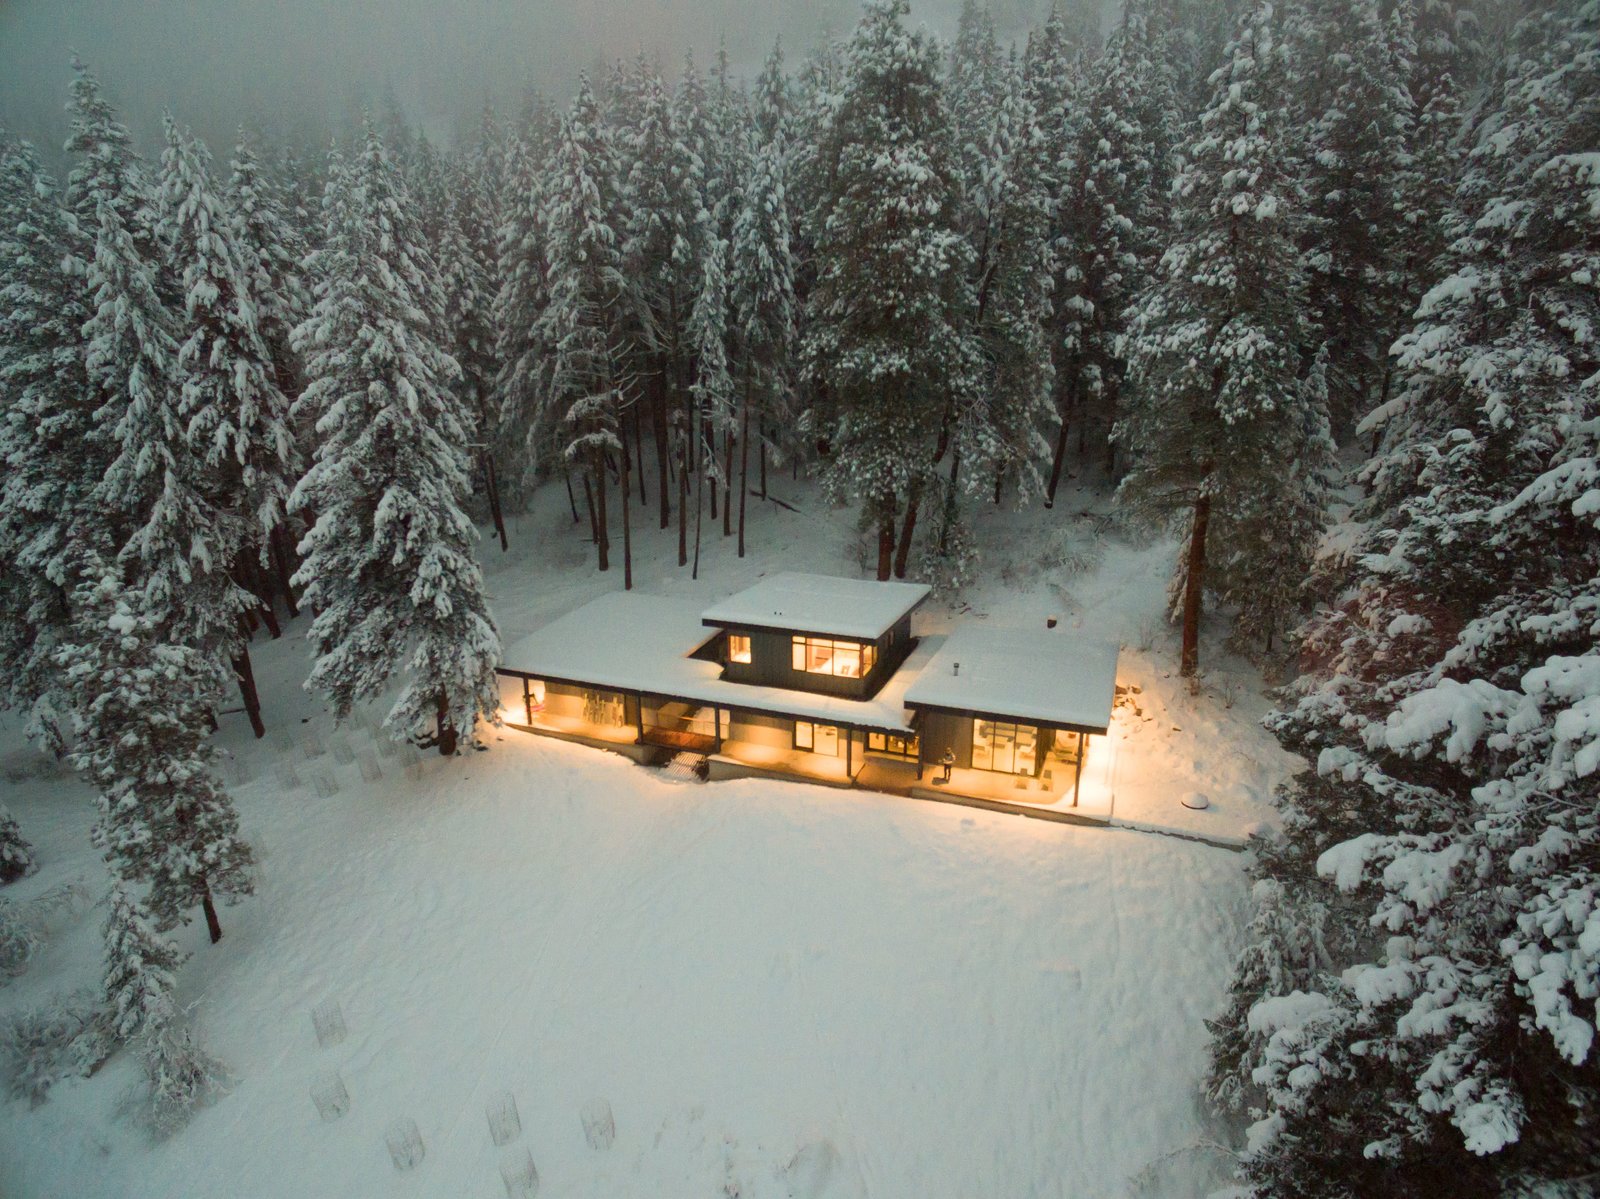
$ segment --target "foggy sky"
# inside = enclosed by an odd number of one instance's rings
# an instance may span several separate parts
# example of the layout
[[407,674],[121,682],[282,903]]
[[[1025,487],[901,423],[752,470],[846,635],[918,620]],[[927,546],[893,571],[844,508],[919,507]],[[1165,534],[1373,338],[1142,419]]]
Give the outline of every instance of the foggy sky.
[[[446,141],[491,97],[503,113],[515,110],[517,95],[528,82],[565,101],[580,70],[646,49],[675,77],[685,50],[692,49],[702,70],[711,62],[723,35],[736,72],[753,77],[776,36],[782,35],[790,68],[830,30],[847,33],[859,17],[859,0],[0,0],[0,124],[54,152],[65,135],[65,104],[73,50],[86,59],[147,149],[165,106],[224,154],[240,121],[250,120],[271,133],[321,132],[390,86],[412,121]],[[1019,38],[1048,11],[1050,0],[990,0],[1003,39]],[[949,37],[961,0],[912,0],[912,18]]]

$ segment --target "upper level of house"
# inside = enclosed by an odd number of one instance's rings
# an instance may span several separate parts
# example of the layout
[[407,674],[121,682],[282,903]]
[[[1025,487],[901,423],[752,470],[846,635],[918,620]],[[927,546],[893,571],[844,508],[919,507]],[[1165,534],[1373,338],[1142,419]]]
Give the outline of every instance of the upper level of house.
[[721,630],[709,648],[723,666],[722,678],[729,681],[858,699],[871,698],[905,661],[915,644],[911,634],[911,613],[930,595],[927,585],[839,578],[784,571],[703,610],[702,624]]

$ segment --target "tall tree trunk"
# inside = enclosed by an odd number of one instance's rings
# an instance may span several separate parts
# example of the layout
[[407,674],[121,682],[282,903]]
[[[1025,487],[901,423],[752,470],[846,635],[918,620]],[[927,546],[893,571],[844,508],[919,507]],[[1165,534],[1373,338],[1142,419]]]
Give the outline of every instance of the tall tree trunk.
[[[631,498],[630,459],[627,451],[628,447],[624,444],[622,458],[622,481],[621,479],[624,564],[624,580],[625,590],[631,590],[633,581],[631,549],[631,522],[630,511],[632,504]],[[644,501],[641,495],[641,506]]]
[[998,507],[1002,504],[1003,489],[1005,480],[1005,471],[1003,466],[996,469],[993,497],[993,504]]
[[893,497],[880,501],[877,577],[878,581],[888,581],[891,577],[893,565],[895,544],[895,528],[894,524],[896,505]]
[[586,507],[591,529],[591,543],[598,546],[599,542],[599,529],[597,511],[594,500],[594,493],[589,473],[585,472],[581,477],[586,500]]
[[[711,472],[717,461],[716,431],[714,425],[707,418],[705,425],[703,450],[705,469],[697,476],[697,480],[707,483],[709,488],[710,517],[715,522],[718,516],[718,482],[715,474]],[[705,479],[706,474],[710,475],[709,480]],[[697,522],[697,542],[699,534]]]
[[450,716],[447,695],[442,691],[437,698],[436,716],[437,744],[440,755],[448,757],[455,755],[457,747],[457,733]]
[[664,530],[669,527],[671,516],[670,470],[671,453],[668,414],[668,398],[664,372],[658,372],[653,378],[651,414],[655,443],[658,477],[659,529]]
[[296,598],[290,581],[294,572],[292,566],[292,552],[288,542],[287,529],[280,523],[274,527],[269,537],[269,545],[280,592],[285,601],[287,611],[290,618],[296,618],[299,613]]
[[201,903],[207,927],[210,943],[217,944],[223,936],[217,909],[208,883],[202,878],[201,885]]
[[485,446],[480,452],[481,468],[484,472],[486,496],[488,500],[493,524],[504,552],[508,551],[508,540],[494,467],[492,455]]
[[759,449],[759,490],[760,498],[764,501],[768,499],[768,487],[767,472],[768,458],[766,414],[764,410],[759,420],[758,433],[760,442]]
[[282,631],[274,609],[274,584],[262,560],[261,547],[257,546],[253,552],[246,551],[239,565],[238,571],[243,577],[247,588],[260,602],[255,614],[265,626],[273,640],[281,637]]
[[1061,421],[1055,448],[1051,472],[1046,492],[1045,507],[1052,508],[1055,501],[1057,491],[1062,472],[1069,434],[1069,423],[1064,416]]
[[609,542],[607,524],[607,503],[606,480],[608,471],[605,452],[597,448],[594,452],[593,467],[595,478],[596,500],[596,541],[598,553],[598,569],[602,572],[609,571]]
[[580,523],[581,518],[576,505],[571,480],[570,469],[564,468],[564,475],[566,490],[574,523]]
[[924,484],[919,476],[911,485],[894,560],[894,576],[899,579],[905,579],[908,567],[908,559],[916,528],[920,506],[920,500]]
[[[722,535],[728,537],[733,535],[732,518],[734,473],[733,468],[734,443],[735,439],[731,420],[724,434],[724,472],[725,490]],[[745,405],[748,406],[748,396]]]
[[636,468],[638,477],[638,499],[641,507],[646,507],[648,502],[643,457],[643,421],[637,401],[633,407],[633,436]]
[[679,479],[678,494],[678,567],[688,565],[688,554],[687,531],[689,488],[689,471],[687,442],[693,439],[685,438],[686,444],[680,448],[678,468]]
[[1193,522],[1187,558],[1182,610],[1182,641],[1180,674],[1184,677],[1193,677],[1198,671],[1198,642],[1206,553],[1206,544],[1210,507],[1210,495],[1203,494],[1195,501]]
[[742,559],[746,553],[746,523],[748,494],[749,438],[751,399],[750,383],[747,372],[744,407],[742,417],[740,438],[739,501],[737,556]]
[[258,691],[255,683],[248,645],[243,645],[233,663],[240,690],[243,704],[256,739],[264,737],[266,731],[262,717]]
[[706,483],[706,477],[715,458],[709,458],[696,476],[696,484],[695,501],[696,509],[693,565],[691,575],[691,579],[697,579],[701,548],[704,508],[703,495]]

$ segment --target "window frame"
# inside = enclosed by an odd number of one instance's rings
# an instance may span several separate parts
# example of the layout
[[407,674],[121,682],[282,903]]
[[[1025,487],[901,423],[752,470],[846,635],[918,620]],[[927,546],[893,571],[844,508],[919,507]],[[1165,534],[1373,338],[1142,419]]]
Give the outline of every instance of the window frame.
[[[748,633],[741,633],[729,632],[727,642],[727,660],[729,665],[753,665],[753,637]],[[736,643],[742,643],[742,657]]]
[[[791,669],[796,673],[810,674],[859,680],[869,677],[879,661],[876,642],[817,636],[806,634],[791,634]],[[855,667],[854,674],[840,669],[841,662]]]

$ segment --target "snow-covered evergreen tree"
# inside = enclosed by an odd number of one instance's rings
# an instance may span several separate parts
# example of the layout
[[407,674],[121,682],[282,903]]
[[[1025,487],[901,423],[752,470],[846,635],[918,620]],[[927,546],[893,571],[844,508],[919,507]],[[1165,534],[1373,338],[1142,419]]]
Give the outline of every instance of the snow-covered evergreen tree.
[[[241,550],[253,553],[282,520],[295,465],[294,439],[289,420],[289,403],[277,383],[280,373],[258,323],[263,307],[252,285],[262,274],[259,256],[235,240],[241,227],[214,190],[206,149],[170,123],[162,179],[162,236],[185,296],[176,366],[180,381],[180,410],[193,451],[201,457],[219,507],[244,521]],[[268,310],[279,305],[269,298]]]
[[729,292],[734,318],[734,340],[741,383],[738,554],[744,557],[749,464],[753,421],[764,465],[769,433],[787,422],[790,390],[790,361],[796,338],[795,264],[791,211],[785,183],[787,147],[781,124],[775,124],[772,138],[751,150],[747,163],[741,204],[733,228]]
[[1059,180],[1057,241],[1058,277],[1053,297],[1059,385],[1056,402],[1063,425],[1051,473],[1050,497],[1060,477],[1069,432],[1075,427],[1079,450],[1112,455],[1111,429],[1118,413],[1125,363],[1123,341],[1135,300],[1155,270],[1163,240],[1172,101],[1163,67],[1155,56],[1145,19],[1130,9],[1084,77],[1056,168]]
[[1397,26],[1384,20],[1378,0],[1308,0],[1293,22],[1294,56],[1301,75],[1295,90],[1297,114],[1305,138],[1303,180],[1307,198],[1304,238],[1310,270],[1309,293],[1328,354],[1329,408],[1335,430],[1343,434],[1365,415],[1382,392],[1387,346],[1397,332],[1395,314],[1404,297],[1397,274],[1402,211],[1394,200],[1405,182],[1407,137],[1413,114],[1406,78],[1410,69],[1390,43]]
[[79,731],[72,760],[99,792],[99,816],[93,835],[117,877],[130,884],[148,884],[147,906],[162,930],[186,921],[195,906],[202,909],[213,942],[222,936],[215,902],[251,894],[252,850],[239,836],[237,815],[216,773],[208,716],[216,695],[196,684],[212,676],[201,652],[169,639],[170,627],[139,593],[128,593],[115,570],[84,581],[76,593],[77,641],[61,653],[67,679],[76,690]]
[[235,225],[232,238],[245,269],[259,334],[268,350],[278,391],[287,396],[298,393],[299,365],[290,343],[292,330],[308,313],[311,299],[303,277],[303,263],[308,249],[275,173],[263,166],[255,134],[242,129],[230,166],[225,201]]
[[0,886],[37,871],[37,864],[34,849],[24,837],[16,819],[4,805],[0,803]]
[[493,719],[499,705],[493,672],[499,656],[499,639],[485,604],[482,575],[471,546],[478,534],[462,509],[468,486],[468,421],[452,391],[460,369],[432,338],[441,321],[431,277],[435,267],[409,211],[403,183],[370,124],[363,151],[334,193],[336,210],[316,307],[294,334],[310,383],[297,405],[316,416],[318,441],[314,461],[292,494],[292,507],[316,513],[301,546],[302,564],[295,577],[317,614],[310,631],[316,658],[307,687],[325,694],[341,720],[358,701],[373,698],[398,677],[405,682],[384,723],[396,738],[422,738],[431,723],[440,753],[454,753],[459,736],[470,736],[479,718]]
[[653,71],[640,80],[636,126],[619,131],[625,142],[626,176],[621,180],[617,217],[623,278],[622,339],[627,350],[630,373],[638,382],[654,436],[660,528],[667,528],[670,520],[671,426],[682,418],[692,374],[693,346],[688,326],[699,284],[697,270],[712,219],[705,209],[704,163],[682,134],[672,98]]
[[[1054,257],[1050,242],[1052,204],[1047,173],[1049,151],[1019,72],[1010,71],[997,105],[976,178],[969,181],[968,206],[976,216],[972,325],[978,354],[974,386],[959,404],[951,446],[970,491],[993,489],[998,499],[1003,481],[1012,480],[1024,496],[1039,491],[1039,466],[1050,450],[1044,436],[1053,422],[1052,363],[1047,328]],[[901,558],[909,548],[902,537]]]
[[94,244],[102,224],[102,208],[110,208],[115,225],[128,233],[140,258],[153,263],[161,258],[156,233],[155,188],[133,147],[132,139],[86,64],[75,58],[73,62],[74,76],[69,104],[70,134],[64,149],[76,159],[66,181],[64,202],[82,238],[77,255],[86,261],[93,257]]
[[108,914],[103,927],[105,962],[103,990],[107,1011],[108,1032],[115,1043],[127,1043],[172,1024],[178,1015],[174,996],[176,971],[185,958],[176,945],[158,930],[149,910],[131,894],[126,884],[117,881],[110,892]]
[[611,147],[592,91],[584,80],[570,113],[564,118],[552,170],[546,213],[548,236],[548,303],[540,319],[539,336],[549,350],[541,386],[541,417],[532,434],[560,443],[565,461],[587,471],[592,521],[600,570],[609,569],[609,533],[607,525],[607,456],[621,448],[618,430],[621,395],[617,371],[615,327],[616,311],[624,285],[616,223],[615,175]]
[[[695,402],[691,440],[714,448],[718,434],[725,434],[734,422],[734,385],[727,353],[728,336],[727,319],[729,308],[725,245],[713,235],[703,261],[700,287],[689,322],[689,334],[695,351],[695,377],[690,389]],[[726,482],[715,452],[706,452],[701,459],[696,477],[694,574],[697,578],[701,539],[703,487]]]
[[845,76],[825,144],[833,155],[815,217],[817,275],[807,303],[809,325],[803,340],[803,368],[827,405],[821,414],[834,452],[824,481],[833,495],[861,503],[865,523],[878,532],[877,577],[891,576],[898,536],[895,520],[913,484],[951,430],[958,398],[971,386],[970,246],[959,230],[949,119],[944,105],[938,45],[925,30],[908,31],[906,0],[872,0],[848,47]]
[[[538,374],[545,349],[537,331],[547,301],[547,238],[544,220],[542,163],[534,161],[540,148],[531,146],[519,135],[512,135],[507,151],[503,222],[498,233],[498,272],[500,283],[491,308],[497,368],[494,382],[495,438],[501,462],[537,466],[538,462],[525,462],[524,455],[537,414]],[[523,470],[505,473],[520,482]]]
[[1242,19],[1228,62],[1213,75],[1213,100],[1182,154],[1186,166],[1176,186],[1176,237],[1133,319],[1129,359],[1135,382],[1115,433],[1133,463],[1117,494],[1135,515],[1186,534],[1174,582],[1174,611],[1182,616],[1182,674],[1195,675],[1199,665],[1198,634],[1214,522],[1233,576],[1283,569],[1286,536],[1295,536],[1294,560],[1309,563],[1321,523],[1273,522],[1275,510],[1317,511],[1331,458],[1319,371],[1308,376],[1302,355],[1312,336],[1306,322],[1304,277],[1296,246],[1299,195],[1283,150],[1283,68],[1271,28],[1271,6],[1263,3]]
[[76,253],[82,237],[57,198],[54,182],[42,172],[29,146],[0,144],[0,406],[0,459],[6,466],[0,489],[0,559],[9,564],[0,583],[0,669],[6,702],[27,714],[28,735],[50,752],[63,753],[69,732],[69,708],[54,659],[71,625],[70,595],[76,583],[69,541],[105,524],[90,498],[108,460],[108,450],[95,434],[98,399],[88,383],[82,329],[90,314]]
[[[1316,763],[1281,796],[1287,836],[1257,867],[1288,907],[1271,921],[1298,939],[1314,929],[1329,952],[1286,973],[1241,965],[1218,1043],[1217,1076],[1251,1080],[1227,1097],[1255,1118],[1244,1168],[1248,1182],[1265,1193],[1434,1195],[1581,1194],[1600,1170],[1594,1119],[1600,1096],[1595,1040],[1600,833],[1600,436],[1593,382],[1600,370],[1595,136],[1600,127],[1600,5],[1582,0],[1542,10],[1522,24],[1491,135],[1477,142],[1467,167],[1482,201],[1446,255],[1450,271],[1428,294],[1398,351],[1401,382],[1347,572],[1303,637],[1308,670],[1292,706],[1270,722],[1282,741]],[[1279,955],[1264,936],[1246,955]]]

